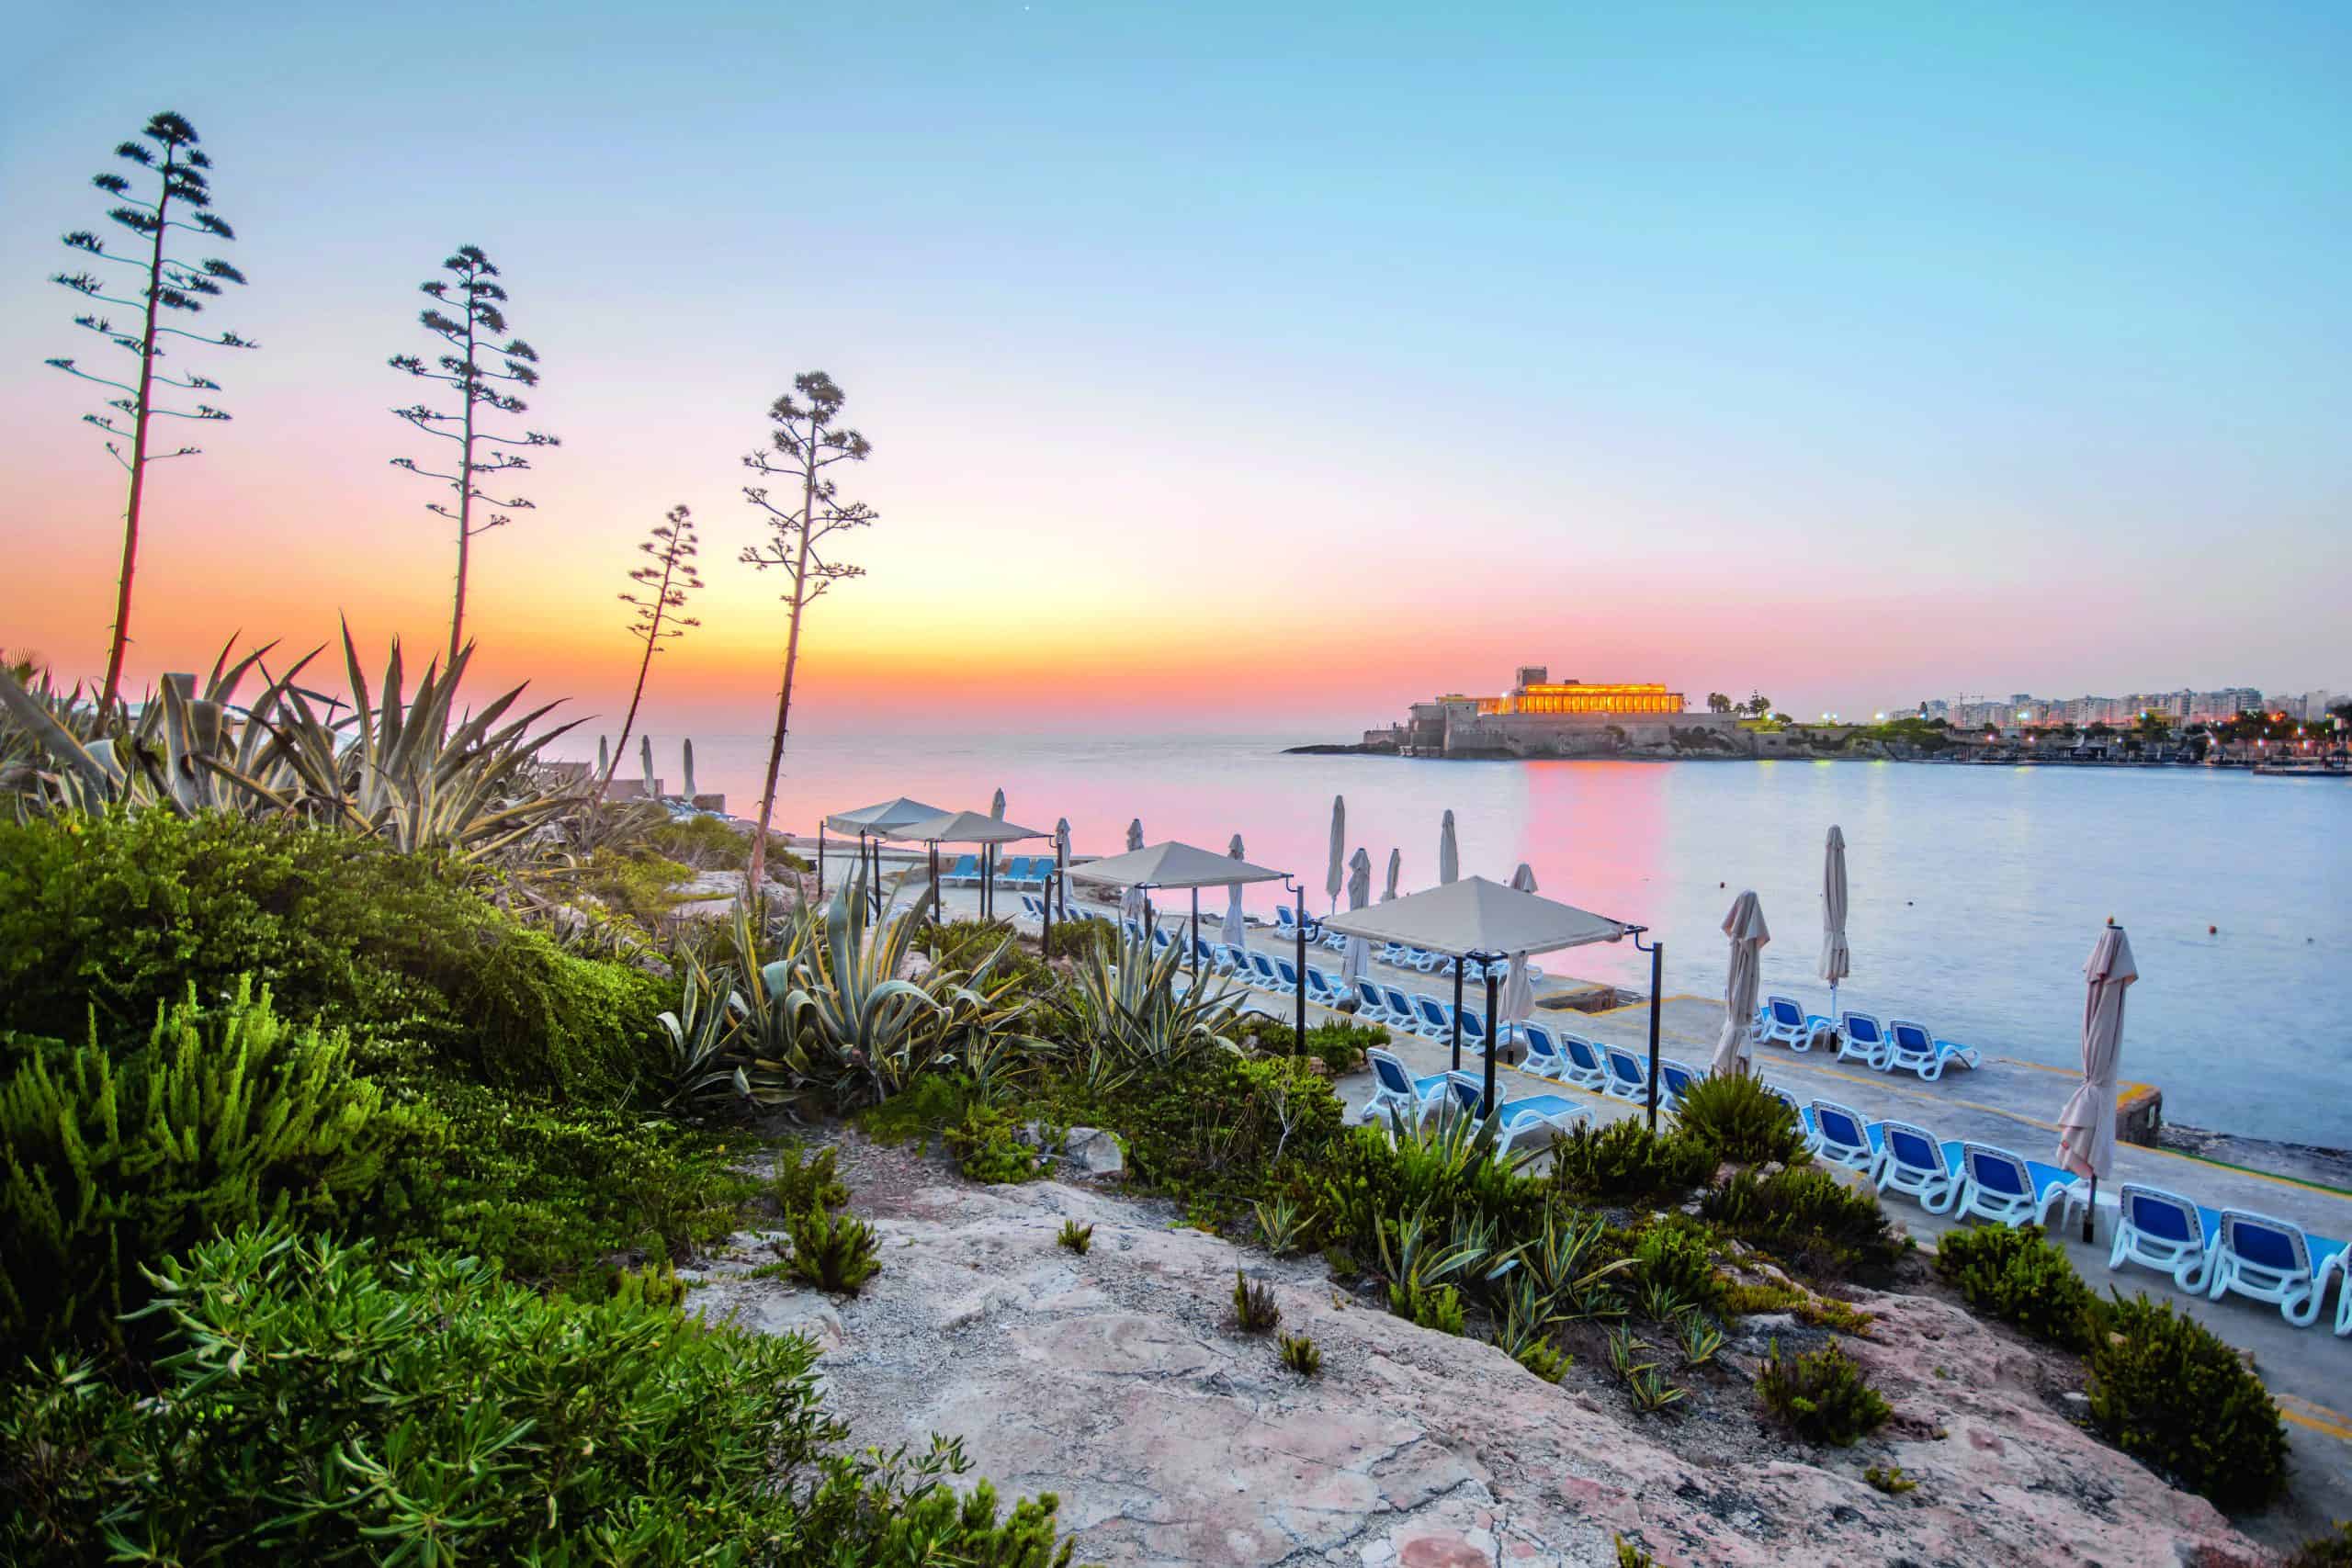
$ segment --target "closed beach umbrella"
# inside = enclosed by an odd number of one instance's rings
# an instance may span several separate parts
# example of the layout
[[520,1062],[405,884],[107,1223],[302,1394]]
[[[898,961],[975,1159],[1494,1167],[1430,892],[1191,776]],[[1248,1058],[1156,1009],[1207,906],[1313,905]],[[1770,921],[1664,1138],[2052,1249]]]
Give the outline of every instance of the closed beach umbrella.
[[[1498,1006],[1499,1017],[1494,1021],[1498,1031],[1507,1025],[1514,1030],[1527,1021],[1533,1006],[1532,982],[1529,973],[1529,957],[1525,952],[1510,954],[1506,978]],[[1532,894],[1538,890],[1536,879],[1530,864],[1521,862],[1510,880],[1510,886],[1521,892]],[[1498,1032],[1496,1038],[1500,1041],[1510,1038],[1508,1034]]]
[[683,767],[684,780],[683,794],[689,805],[693,803],[697,793],[693,743],[690,738],[683,740]]
[[[1066,873],[1069,863],[1070,848],[1070,826],[1067,818],[1063,817],[1057,819],[1055,834],[1057,870]],[[1059,908],[1067,915],[1067,885],[1057,877]]]
[[1725,1019],[1712,1062],[1712,1070],[1720,1076],[1741,1072],[1748,1043],[1759,984],[1760,949],[1771,940],[1756,893],[1743,890],[1722,922],[1731,948],[1725,994]]
[[650,800],[659,798],[653,753],[650,736],[640,736],[640,752],[644,797]]
[[1329,837],[1326,888],[1334,912],[1343,886],[1345,806],[1343,796],[1334,795]]
[[[1237,883],[1230,886],[1228,908],[1220,932],[1222,942],[1236,948],[1247,947],[1247,931],[1243,907],[1242,885]],[[1231,836],[1228,852],[1228,857],[1238,862],[1245,859],[1243,837],[1238,832]]]
[[1450,884],[1459,879],[1459,862],[1454,815],[1450,808],[1443,813],[1438,854],[1438,874],[1440,884]]
[[1004,790],[1000,787],[994,793],[991,804],[990,816],[1000,820],[1004,818],[1006,807],[1006,797]]
[[[2085,968],[2086,989],[2082,1035],[2083,1081],[2061,1112],[2058,1159],[2063,1168],[2090,1179],[2094,1210],[2097,1182],[2111,1174],[2115,1140],[2115,1106],[2127,987],[2139,977],[2125,931],[2110,924],[2103,931]],[[2090,1213],[2086,1213],[2086,1237],[2090,1234]]]
[[1398,895],[1398,884],[1401,869],[1401,850],[1393,848],[1388,861],[1385,886],[1380,896],[1380,902],[1393,901]]
[[[1121,903],[1122,914],[1125,919],[1140,920],[1147,907],[1147,894],[1142,888],[1130,886],[1123,894]],[[1126,833],[1126,848],[1130,852],[1144,848],[1145,840],[1140,818],[1132,819]]]
[[[1362,848],[1357,848],[1350,862],[1346,888],[1350,910],[1363,909],[1371,902],[1372,867],[1368,853]],[[1364,976],[1369,964],[1370,945],[1366,938],[1359,936],[1348,939],[1342,964],[1342,979],[1351,992]]]
[[1850,973],[1850,954],[1846,931],[1849,900],[1845,845],[1840,828],[1833,824],[1827,830],[1825,863],[1823,906],[1824,942],[1817,973],[1831,987],[1830,1018],[1838,1019],[1837,993],[1839,982]]

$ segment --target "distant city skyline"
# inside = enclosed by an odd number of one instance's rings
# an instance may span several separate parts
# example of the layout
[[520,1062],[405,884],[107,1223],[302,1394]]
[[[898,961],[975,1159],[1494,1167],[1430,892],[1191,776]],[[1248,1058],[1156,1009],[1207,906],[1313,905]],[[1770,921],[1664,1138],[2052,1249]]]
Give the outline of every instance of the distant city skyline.
[[648,711],[670,728],[755,730],[772,701],[782,631],[773,584],[734,564],[757,525],[738,492],[768,403],[801,370],[830,371],[875,455],[839,477],[883,518],[849,552],[865,569],[813,615],[796,706],[807,726],[1351,733],[1436,690],[1492,690],[1527,656],[1568,677],[1769,695],[1787,712],[1856,711],[2013,670],[1999,690],[2138,691],[2152,669],[2275,686],[2339,682],[2352,539],[2341,432],[2352,423],[2350,11],[2094,5],[1797,14],[1683,6],[1573,11],[885,4],[813,18],[741,6],[516,5],[482,22],[520,61],[486,117],[407,12],[301,11],[228,0],[188,28],[127,28],[98,49],[72,10],[28,11],[0,63],[1,639],[86,679],[104,668],[123,484],[80,414],[95,404],[42,360],[83,351],[59,235],[106,221],[90,177],[159,108],[196,123],[249,286],[207,313],[262,348],[203,365],[234,417],[153,477],[129,683],[208,664],[232,633],[307,650],[348,621],[373,660],[396,633],[420,664],[447,633],[451,551],[418,483],[389,464],[415,446],[390,410],[416,394],[385,358],[418,348],[416,284],[464,243],[491,253],[543,373],[530,418],[564,439],[536,464],[530,512],[477,543],[469,610],[482,685],[526,680],[578,714],[616,715],[634,669],[617,593],[646,528],[686,502],[705,538],[701,628],[658,660]]

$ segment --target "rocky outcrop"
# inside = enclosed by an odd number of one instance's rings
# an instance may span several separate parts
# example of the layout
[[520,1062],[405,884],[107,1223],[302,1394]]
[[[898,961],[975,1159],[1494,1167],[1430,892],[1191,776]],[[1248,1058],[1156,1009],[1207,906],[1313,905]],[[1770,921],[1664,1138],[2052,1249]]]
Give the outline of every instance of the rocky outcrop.
[[[1812,1450],[1764,1423],[1746,1381],[1770,1334],[1798,1348],[1822,1337],[1788,1319],[1747,1319],[1713,1369],[1679,1375],[1699,1392],[1681,1416],[1638,1417],[1589,1355],[1558,1387],[1537,1379],[1486,1344],[1419,1329],[1332,1285],[1317,1260],[1277,1261],[1172,1223],[1165,1207],[1062,1183],[978,1189],[896,1151],[844,1147],[844,1171],[882,1235],[881,1271],[857,1298],[837,1302],[747,1273],[770,1255],[747,1235],[741,1258],[717,1262],[688,1299],[704,1314],[816,1337],[830,1396],[861,1444],[922,1443],[933,1431],[962,1437],[978,1470],[1007,1492],[1056,1492],[1082,1561],[1121,1564],[1350,1564],[1356,1568],[1466,1568],[1472,1564],[1612,1564],[1621,1533],[1666,1565],[2100,1564],[2107,1568],[2250,1568],[2267,1559],[2200,1499],[2177,1492],[2075,1427],[2050,1361],[1939,1298],[1890,1295],[1860,1299],[1880,1318],[1871,1341],[1844,1340],[1896,1408],[1888,1427],[1850,1450]],[[1323,1354],[1321,1376],[1304,1380],[1281,1366],[1272,1339],[1238,1333],[1228,1304],[1237,1267],[1272,1285],[1286,1332],[1309,1334]],[[1900,1465],[1919,1489],[1887,1496],[1863,1481],[1866,1465]],[[1065,1218],[1095,1227],[1084,1257],[1055,1244]]]

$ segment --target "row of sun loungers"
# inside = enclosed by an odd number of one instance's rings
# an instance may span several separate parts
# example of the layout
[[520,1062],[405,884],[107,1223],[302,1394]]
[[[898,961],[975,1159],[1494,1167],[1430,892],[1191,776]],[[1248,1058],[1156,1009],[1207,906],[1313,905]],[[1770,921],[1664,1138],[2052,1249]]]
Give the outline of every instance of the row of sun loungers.
[[1950,1066],[1980,1066],[1982,1058],[1975,1049],[1937,1037],[1923,1024],[1897,1019],[1883,1024],[1873,1015],[1849,1010],[1838,1020],[1807,1012],[1792,998],[1778,995],[1769,997],[1759,1010],[1751,1036],[1759,1043],[1781,1043],[1803,1054],[1826,1037],[1834,1039],[1836,1059],[1858,1061],[1879,1071],[1908,1070],[1926,1081],[1935,1081]]
[[[1000,885],[1042,888],[1050,884],[1056,873],[1056,861],[1053,855],[1011,857],[996,866],[995,878]],[[959,856],[949,869],[943,873],[940,879],[943,886],[978,886],[983,879],[983,870],[978,854],[966,853]]]
[[[2352,1338],[2352,1267],[2346,1243],[2310,1235],[2294,1224],[2245,1210],[2212,1210],[2159,1188],[2130,1182],[2120,1184],[2109,1269],[2132,1262],[2172,1275],[2178,1289],[2217,1301],[2233,1292],[2277,1305],[2289,1324],[2304,1327],[2317,1320],[2332,1280],[2341,1278],[2334,1333]],[[2088,1184],[2072,1173],[1973,1141],[1940,1141],[1924,1128],[1900,1122],[1866,1122],[1858,1111],[1818,1099],[1803,1110],[1809,1141],[1817,1157],[1864,1174],[1879,1191],[1910,1195],[1930,1213],[2009,1224],[2048,1224],[2054,1209],[2063,1224],[2074,1219],[2089,1201]]]
[[[1399,943],[1384,942],[1372,954],[1381,963],[1451,978],[1457,963],[1462,965],[1465,981],[1482,983],[1490,973],[1499,980],[1508,969],[1508,960],[1487,964],[1429,952]],[[1321,922],[1309,919],[1305,934],[1309,944],[1344,953],[1349,939],[1340,933],[1325,930]],[[1296,941],[1300,925],[1294,911],[1288,906],[1277,906],[1272,933],[1280,940]],[[1543,980],[1545,972],[1531,964],[1528,973],[1532,980]]]

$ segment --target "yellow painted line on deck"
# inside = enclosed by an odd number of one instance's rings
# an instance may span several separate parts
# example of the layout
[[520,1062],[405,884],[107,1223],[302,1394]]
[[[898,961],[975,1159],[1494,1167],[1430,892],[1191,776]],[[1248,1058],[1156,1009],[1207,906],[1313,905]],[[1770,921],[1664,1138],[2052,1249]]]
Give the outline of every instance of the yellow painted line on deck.
[[2352,1443],[2352,1420],[2324,1406],[2288,1394],[2273,1394],[2282,1418],[2307,1428],[2348,1443]]

